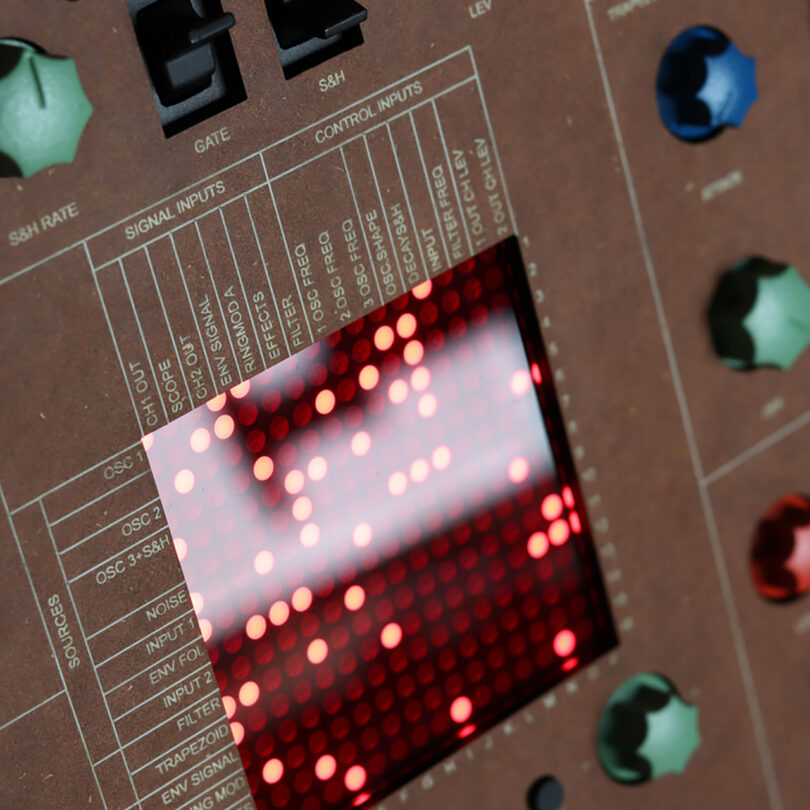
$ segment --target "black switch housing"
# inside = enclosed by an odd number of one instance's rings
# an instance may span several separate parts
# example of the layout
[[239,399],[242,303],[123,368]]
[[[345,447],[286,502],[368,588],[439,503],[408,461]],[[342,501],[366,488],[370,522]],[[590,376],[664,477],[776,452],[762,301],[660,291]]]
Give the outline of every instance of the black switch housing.
[[285,77],[289,79],[363,42],[360,24],[367,19],[367,10],[354,0],[264,0],[272,24]]
[[129,9],[152,85],[156,103],[165,134],[170,136],[245,99],[246,94],[228,32],[236,22],[232,14],[223,12],[219,0],[130,0]]

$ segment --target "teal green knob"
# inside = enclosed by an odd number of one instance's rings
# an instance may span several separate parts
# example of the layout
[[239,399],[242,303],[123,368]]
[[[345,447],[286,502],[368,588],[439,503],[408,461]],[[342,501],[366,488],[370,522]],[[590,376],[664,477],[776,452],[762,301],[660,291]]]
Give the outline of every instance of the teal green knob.
[[29,43],[12,39],[0,39],[0,176],[17,176],[26,177],[55,164],[73,162],[81,135],[94,109],[82,89],[74,60],[46,55]]
[[613,692],[602,713],[597,732],[597,751],[602,767],[611,778],[620,783],[633,784],[648,781],[670,773],[682,774],[700,742],[697,708],[683,701],[670,681],[659,674],[646,672],[635,675],[626,681]]
[[760,257],[750,257],[722,275],[711,302],[709,312],[709,324],[715,349],[727,365],[738,370],[748,370],[764,367],[773,367],[785,370],[790,368],[810,342],[810,288],[793,266]]

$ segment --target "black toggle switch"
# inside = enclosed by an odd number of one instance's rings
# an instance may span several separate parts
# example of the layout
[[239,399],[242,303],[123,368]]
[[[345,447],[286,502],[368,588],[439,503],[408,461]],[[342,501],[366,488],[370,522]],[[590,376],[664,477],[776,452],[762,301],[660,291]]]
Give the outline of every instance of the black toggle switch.
[[290,48],[314,37],[325,39],[339,35],[364,22],[367,17],[367,10],[353,0],[288,0],[276,4],[279,8],[277,17],[278,24],[275,30],[280,44],[283,48]]
[[167,107],[181,102],[209,87],[217,65],[213,41],[235,25],[235,17],[229,13],[210,19],[200,17],[187,0],[163,0],[146,8],[137,15],[136,24],[141,45],[154,85],[162,104]]
[[150,77],[162,123],[167,135],[173,134],[245,98],[244,89],[228,33],[236,22],[233,14],[223,12],[218,0],[145,0],[134,0],[129,4],[138,40]]
[[268,14],[272,24],[278,45],[284,74],[288,79],[326,60],[363,42],[360,26],[367,18],[367,10],[354,0],[265,0]]

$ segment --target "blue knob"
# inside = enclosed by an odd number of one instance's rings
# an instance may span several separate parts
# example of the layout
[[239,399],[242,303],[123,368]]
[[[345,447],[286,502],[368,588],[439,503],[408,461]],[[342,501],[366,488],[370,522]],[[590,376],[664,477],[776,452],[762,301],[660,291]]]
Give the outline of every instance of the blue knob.
[[695,142],[707,140],[717,135],[728,125],[739,127],[757,97],[754,59],[743,54],[725,34],[714,28],[706,26],[695,26],[684,31],[676,37],[665,51],[659,69],[656,86],[657,103],[663,123],[672,134],[685,141]]

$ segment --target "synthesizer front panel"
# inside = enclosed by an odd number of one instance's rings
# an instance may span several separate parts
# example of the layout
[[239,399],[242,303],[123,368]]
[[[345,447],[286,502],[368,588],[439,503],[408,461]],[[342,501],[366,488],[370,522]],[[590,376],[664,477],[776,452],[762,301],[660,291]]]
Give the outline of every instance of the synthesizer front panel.
[[[5,349],[0,468],[4,693],[0,703],[2,807],[211,810],[352,808],[617,808],[800,808],[809,788],[802,742],[810,711],[806,674],[810,567],[808,328],[810,162],[805,157],[810,89],[810,23],[804,1],[640,0],[409,2],[33,0],[0,8],[0,335]],[[660,78],[684,31],[694,49],[673,59],[678,94],[696,90],[680,119],[668,118],[670,85]],[[721,297],[747,273],[753,279],[738,297]]]

